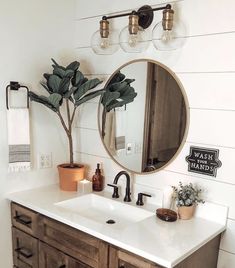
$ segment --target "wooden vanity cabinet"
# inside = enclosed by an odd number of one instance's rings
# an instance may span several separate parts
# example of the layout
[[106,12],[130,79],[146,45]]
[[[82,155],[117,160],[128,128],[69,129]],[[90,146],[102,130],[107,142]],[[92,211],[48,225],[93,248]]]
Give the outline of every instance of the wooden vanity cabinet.
[[[13,258],[14,264],[14,268],[164,268],[139,256],[138,256],[109,244],[97,238],[66,225],[15,203],[11,203],[12,217]],[[220,241],[220,234],[175,266],[175,268],[216,268]]]
[[71,227],[30,210],[13,202],[11,207],[12,213],[12,227],[13,249],[13,256],[14,266],[17,268],[108,268],[108,244],[92,236]]
[[111,246],[110,245],[109,254],[109,268],[161,268],[161,267],[145,259],[125,251],[115,247]]
[[69,268],[89,268],[91,267],[87,265],[82,263],[75,259],[52,247],[51,247],[45,243],[41,242],[39,242],[39,268]]
[[108,244],[92,236],[59,222],[51,219],[40,214],[38,225],[38,231],[39,239],[44,242],[53,247],[81,261],[89,267],[100,268],[108,268]]

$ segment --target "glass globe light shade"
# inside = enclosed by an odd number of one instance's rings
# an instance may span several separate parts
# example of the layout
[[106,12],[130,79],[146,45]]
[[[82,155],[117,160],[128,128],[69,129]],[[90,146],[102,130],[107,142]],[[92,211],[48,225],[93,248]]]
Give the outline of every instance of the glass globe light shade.
[[180,22],[174,23],[172,30],[164,30],[162,24],[162,22],[159,22],[154,28],[152,32],[152,41],[156,49],[166,51],[175,50],[180,48],[184,45],[186,38],[185,39],[186,31],[185,26]]
[[114,54],[119,48],[118,39],[118,35],[115,31],[111,31],[113,32],[109,34],[107,38],[102,38],[100,34],[100,30],[98,30],[92,35],[91,42],[91,46],[93,51],[97,54],[105,55],[109,55]]
[[141,27],[139,26],[138,32],[135,34],[130,34],[129,31],[129,27],[127,26],[121,30],[119,37],[119,42],[121,47],[125,52],[132,53],[139,53],[145,51],[148,47],[150,42],[149,37],[148,31],[146,31]]

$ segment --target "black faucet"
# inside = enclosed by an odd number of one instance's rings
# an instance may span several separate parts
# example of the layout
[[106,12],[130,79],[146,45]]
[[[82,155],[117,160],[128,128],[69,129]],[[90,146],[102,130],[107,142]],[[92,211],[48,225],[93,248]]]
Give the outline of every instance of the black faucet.
[[131,196],[130,189],[130,178],[129,174],[125,171],[122,171],[120,172],[116,175],[114,179],[113,184],[117,184],[118,181],[120,176],[125,175],[126,177],[126,191],[124,199],[124,202],[131,202],[131,199],[130,194]]
[[152,196],[150,194],[142,193],[138,193],[138,198],[136,204],[136,205],[141,206],[145,205],[144,204],[143,200],[143,196],[150,197]]

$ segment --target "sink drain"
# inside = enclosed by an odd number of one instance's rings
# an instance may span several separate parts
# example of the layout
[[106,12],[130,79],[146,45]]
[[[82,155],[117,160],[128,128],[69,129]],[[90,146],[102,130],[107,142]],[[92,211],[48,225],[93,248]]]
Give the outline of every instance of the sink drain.
[[115,221],[111,219],[110,219],[105,222],[108,224],[115,224]]

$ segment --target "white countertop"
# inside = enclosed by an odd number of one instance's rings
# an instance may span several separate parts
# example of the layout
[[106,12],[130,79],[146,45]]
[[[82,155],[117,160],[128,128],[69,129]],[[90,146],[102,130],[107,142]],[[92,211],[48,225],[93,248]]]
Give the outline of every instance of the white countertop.
[[[175,222],[166,222],[162,221],[155,216],[150,217],[140,222],[135,223],[128,227],[123,229],[116,229],[108,225],[103,225],[87,219],[73,212],[60,209],[55,203],[67,200],[78,196],[78,193],[60,191],[58,185],[52,185],[46,187],[8,194],[8,199],[27,207],[44,215],[59,221],[103,240],[133,253],[138,255],[165,267],[170,268],[176,265],[206,243],[225,230],[225,225],[226,219],[218,222],[198,217],[188,220],[178,220]],[[219,206],[217,212],[222,212],[223,216],[227,214],[227,208]],[[111,193],[100,193],[106,195],[111,196]],[[127,205],[135,205],[134,202]],[[208,214],[208,210],[206,213],[204,208],[204,214]]]

